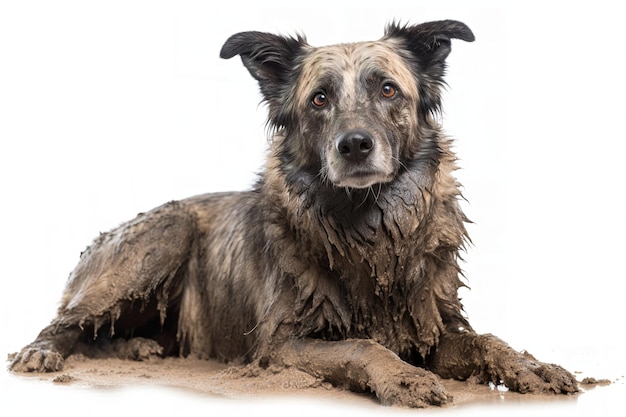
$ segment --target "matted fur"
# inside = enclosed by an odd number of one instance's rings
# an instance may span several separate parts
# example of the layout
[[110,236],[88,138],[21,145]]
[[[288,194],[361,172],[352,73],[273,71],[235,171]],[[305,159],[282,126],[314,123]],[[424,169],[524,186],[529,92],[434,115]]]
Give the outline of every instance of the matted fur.
[[242,32],[227,40],[220,54],[224,59],[239,55],[252,76],[257,79],[269,111],[268,123],[274,135],[266,167],[252,191],[204,195],[164,205],[100,236],[83,254],[68,283],[57,316],[35,341],[17,354],[11,366],[15,371],[54,371],[60,369],[64,358],[81,344],[141,337],[156,340],[161,353],[296,367],[352,389],[373,391],[383,403],[416,406],[444,403],[450,399],[433,374],[417,367],[425,367],[444,377],[475,378],[483,382],[504,380],[509,387],[523,392],[576,392],[575,378],[558,366],[544,364],[517,353],[493,335],[476,335],[462,312],[457,292],[460,285],[459,253],[467,238],[455,170],[455,156],[437,121],[446,60],[453,38],[473,41],[473,33],[461,22],[443,21],[411,26],[389,25],[382,40],[312,48],[303,37],[292,38],[259,32]]

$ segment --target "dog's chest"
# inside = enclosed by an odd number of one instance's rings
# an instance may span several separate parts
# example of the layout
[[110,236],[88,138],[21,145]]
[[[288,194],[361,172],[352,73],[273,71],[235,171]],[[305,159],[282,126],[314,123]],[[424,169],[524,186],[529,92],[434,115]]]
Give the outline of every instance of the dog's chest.
[[[410,341],[417,339],[417,329],[407,302],[413,290],[421,284],[421,260],[424,255],[418,249],[424,246],[419,237],[409,230],[404,237],[399,229],[395,231],[398,241],[384,226],[384,213],[380,212],[378,223],[370,222],[364,228],[370,234],[358,233],[359,228],[353,228],[350,235],[335,235],[336,238],[352,239],[351,244],[327,247],[327,253],[320,256],[314,266],[296,280],[298,312],[297,320],[304,334],[316,333],[326,339],[345,338],[371,338],[396,352],[409,351],[415,347]],[[345,229],[336,231],[346,233]]]

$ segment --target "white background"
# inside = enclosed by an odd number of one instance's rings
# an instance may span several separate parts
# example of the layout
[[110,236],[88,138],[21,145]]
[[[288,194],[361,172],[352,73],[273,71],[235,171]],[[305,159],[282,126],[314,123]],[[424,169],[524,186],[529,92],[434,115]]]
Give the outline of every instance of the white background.
[[[53,316],[66,279],[85,246],[99,233],[167,201],[205,192],[248,189],[262,165],[267,141],[264,127],[265,111],[256,85],[238,59],[219,60],[219,49],[228,36],[242,30],[261,30],[286,34],[305,33],[311,45],[378,39],[391,19],[414,23],[448,18],[464,21],[475,31],[476,43],[454,42],[450,57],[444,119],[445,130],[455,138],[461,169],[458,174],[468,201],[463,207],[474,222],[469,228],[474,245],[469,248],[464,267],[471,290],[461,292],[466,310],[476,331],[495,333],[517,349],[527,349],[540,358],[586,375],[618,381],[610,387],[594,389],[573,401],[539,408],[494,406],[479,410],[480,414],[544,412],[554,415],[616,415],[624,394],[625,361],[622,352],[625,247],[624,100],[626,96],[623,15],[616,2],[470,1],[269,1],[253,3],[234,1],[6,1],[0,3],[0,266],[2,272],[0,298],[0,355],[15,351],[33,339]],[[0,409],[25,404],[53,415],[62,402],[84,403],[94,413],[93,402],[113,401],[124,409],[163,411],[158,399],[200,414],[237,405],[195,400],[157,389],[130,394],[126,391],[105,396],[88,391],[61,391],[53,386],[25,383],[3,371]],[[321,408],[326,413],[351,411],[334,405],[292,403],[260,407],[303,413]],[[133,405],[132,398],[142,398],[143,405]]]

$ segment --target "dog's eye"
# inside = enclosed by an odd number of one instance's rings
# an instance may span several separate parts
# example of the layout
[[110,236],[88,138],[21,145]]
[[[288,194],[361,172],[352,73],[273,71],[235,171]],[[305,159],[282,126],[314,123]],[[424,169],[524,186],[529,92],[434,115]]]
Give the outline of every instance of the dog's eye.
[[391,98],[395,96],[397,92],[397,90],[392,84],[388,83],[387,83],[382,86],[381,93],[384,98]]
[[312,99],[312,104],[317,107],[319,108],[324,107],[326,106],[328,101],[326,96],[323,92],[319,92],[314,95]]

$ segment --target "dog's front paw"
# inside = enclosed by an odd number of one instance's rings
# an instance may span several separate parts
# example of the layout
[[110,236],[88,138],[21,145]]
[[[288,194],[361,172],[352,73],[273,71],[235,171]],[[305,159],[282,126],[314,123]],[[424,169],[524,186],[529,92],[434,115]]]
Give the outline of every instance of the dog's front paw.
[[502,381],[506,386],[515,391],[522,393],[539,393],[570,394],[578,392],[578,387],[575,377],[569,372],[563,368],[557,365],[544,363],[524,358],[511,364],[504,364],[502,373],[500,372]]
[[416,408],[421,408],[433,405],[440,406],[452,400],[452,397],[440,383],[435,375],[427,371],[419,370],[404,370],[399,372],[393,372],[385,375],[370,385],[372,389],[383,405],[389,405]]
[[23,349],[13,357],[11,364],[9,365],[9,369],[15,372],[54,372],[62,370],[64,360],[63,356],[58,352],[43,345],[31,344]]
[[[491,382],[496,383],[502,383],[513,391],[524,393],[569,394],[575,393],[579,391],[576,380],[572,374],[558,365],[540,362],[527,352],[518,352],[501,340],[492,335],[466,335],[447,341],[456,343],[475,356],[476,370],[472,373],[472,377],[483,383]],[[447,355],[454,357],[450,352],[454,352],[449,343]]]

